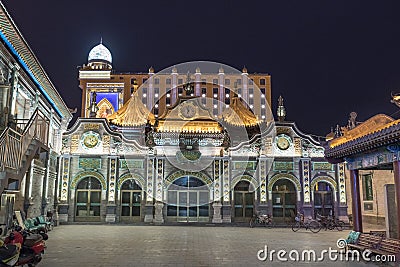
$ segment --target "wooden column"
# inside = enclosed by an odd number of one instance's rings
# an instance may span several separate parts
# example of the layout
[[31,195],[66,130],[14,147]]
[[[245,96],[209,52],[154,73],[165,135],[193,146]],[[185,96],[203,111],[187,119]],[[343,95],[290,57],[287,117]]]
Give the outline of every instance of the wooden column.
[[397,206],[397,221],[398,221],[397,225],[397,229],[398,237],[400,237],[400,161],[395,161],[393,164],[394,178],[395,186],[395,190]]
[[353,230],[358,232],[362,232],[363,230],[362,223],[361,202],[360,191],[359,180],[358,176],[359,172],[358,170],[350,170],[350,181],[351,185],[352,203],[353,226]]

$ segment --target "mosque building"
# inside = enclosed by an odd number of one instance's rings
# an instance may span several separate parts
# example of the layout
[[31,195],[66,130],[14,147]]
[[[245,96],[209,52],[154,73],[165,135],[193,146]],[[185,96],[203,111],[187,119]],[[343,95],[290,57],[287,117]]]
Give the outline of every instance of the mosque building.
[[301,132],[294,122],[286,121],[286,110],[280,96],[276,122],[269,108],[271,104],[271,76],[267,74],[250,74],[245,67],[240,72],[222,64],[199,62],[175,65],[156,74],[152,66],[147,73],[117,73],[112,66],[112,54],[101,42],[90,51],[87,63],[79,69],[79,85],[82,90],[82,116],[63,134],[58,183],[58,213],[60,222],[145,222],[149,223],[184,222],[226,223],[247,221],[257,212],[272,215],[277,222],[291,222],[297,212],[304,212],[305,216],[334,215],[347,221],[347,204],[344,171],[344,164],[330,164],[324,158],[324,149],[311,135]]

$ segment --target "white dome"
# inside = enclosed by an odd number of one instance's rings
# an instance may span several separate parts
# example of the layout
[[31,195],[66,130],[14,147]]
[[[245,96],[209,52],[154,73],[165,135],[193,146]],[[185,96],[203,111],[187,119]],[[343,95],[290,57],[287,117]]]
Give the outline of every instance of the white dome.
[[100,60],[109,62],[111,65],[112,61],[112,59],[111,52],[107,49],[109,48],[105,47],[101,42],[100,44],[92,48],[90,52],[89,51],[88,61],[89,63],[92,61]]

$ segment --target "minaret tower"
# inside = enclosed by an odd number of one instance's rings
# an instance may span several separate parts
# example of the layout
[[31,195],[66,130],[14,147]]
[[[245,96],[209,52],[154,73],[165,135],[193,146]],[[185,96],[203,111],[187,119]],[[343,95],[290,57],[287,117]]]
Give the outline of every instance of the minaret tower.
[[[102,106],[98,104],[104,97],[104,89],[98,88],[88,86],[89,83],[94,84],[109,83],[111,75],[112,67],[112,57],[111,53],[108,48],[104,46],[101,39],[99,44],[93,47],[90,51],[88,56],[88,60],[87,64],[80,67],[79,72],[79,78],[80,84],[79,86],[82,90],[82,106],[81,117],[94,117],[98,116],[94,113],[97,107],[97,111]],[[97,93],[97,97],[98,103],[93,103],[96,101],[96,97],[93,93]],[[115,106],[113,110],[118,109],[118,106]]]

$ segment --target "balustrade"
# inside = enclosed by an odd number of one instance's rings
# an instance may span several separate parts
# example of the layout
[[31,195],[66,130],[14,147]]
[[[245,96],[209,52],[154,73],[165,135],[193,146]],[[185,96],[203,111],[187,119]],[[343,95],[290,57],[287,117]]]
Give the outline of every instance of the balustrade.
[[22,160],[26,153],[29,147],[33,140],[36,140],[45,145],[48,146],[48,138],[49,120],[38,110],[36,110],[29,121],[25,125],[23,131],[19,132],[20,129],[14,129],[7,127],[0,136],[0,171],[4,171],[5,168],[7,168],[18,171],[22,166]]

